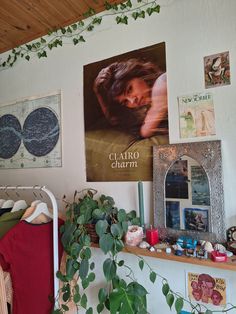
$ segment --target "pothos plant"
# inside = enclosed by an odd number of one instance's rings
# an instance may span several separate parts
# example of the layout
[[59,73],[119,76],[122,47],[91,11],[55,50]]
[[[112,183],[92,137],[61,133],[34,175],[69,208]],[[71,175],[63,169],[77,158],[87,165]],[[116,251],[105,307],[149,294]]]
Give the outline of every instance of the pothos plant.
[[[147,314],[147,302],[146,298],[148,293],[144,286],[139,283],[136,279],[132,268],[127,265],[124,260],[119,258],[119,254],[124,248],[124,237],[128,229],[128,225],[138,225],[139,221],[135,211],[127,212],[123,209],[118,209],[115,205],[114,199],[110,196],[101,195],[95,200],[96,190],[88,189],[81,192],[75,191],[73,201],[69,203],[64,196],[63,200],[66,204],[66,219],[64,225],[60,228],[61,235],[61,239],[66,255],[66,264],[65,271],[58,271],[57,276],[62,283],[55,301],[56,307],[51,314],[60,314],[68,312],[71,304],[76,308],[78,314],[81,308],[85,309],[86,314],[101,313],[106,309],[112,314]],[[150,282],[155,283],[158,276],[161,280],[162,284],[162,292],[170,309],[174,308],[177,314],[181,313],[184,303],[188,303],[192,313],[199,314],[213,314],[207,307],[200,304],[195,304],[178,293],[174,292],[170,287],[167,279],[163,277],[152,269],[142,256],[137,256],[140,271],[144,270],[144,266],[148,269]],[[91,240],[87,225],[93,224],[99,239],[99,246],[106,256],[106,258],[102,266],[104,277],[105,286],[100,288],[98,292],[98,302],[95,309],[88,305],[88,298],[85,290],[95,281],[95,267],[97,273],[100,269],[101,263],[95,264],[92,260]],[[221,312],[224,313],[236,308],[232,305]]]

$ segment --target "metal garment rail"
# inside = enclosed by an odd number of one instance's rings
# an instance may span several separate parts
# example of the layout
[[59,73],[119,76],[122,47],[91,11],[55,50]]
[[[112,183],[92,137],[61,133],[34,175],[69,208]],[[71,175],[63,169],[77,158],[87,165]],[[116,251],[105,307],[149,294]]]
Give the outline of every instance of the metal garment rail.
[[16,190],[14,191],[23,190],[32,190],[45,192],[48,196],[49,197],[52,204],[53,214],[53,255],[54,275],[54,298],[56,299],[59,287],[59,280],[56,276],[56,274],[59,268],[58,246],[58,208],[56,199],[52,192],[49,190],[44,186],[39,186],[35,185],[37,186],[0,186],[0,190],[4,190],[5,192],[8,190]]

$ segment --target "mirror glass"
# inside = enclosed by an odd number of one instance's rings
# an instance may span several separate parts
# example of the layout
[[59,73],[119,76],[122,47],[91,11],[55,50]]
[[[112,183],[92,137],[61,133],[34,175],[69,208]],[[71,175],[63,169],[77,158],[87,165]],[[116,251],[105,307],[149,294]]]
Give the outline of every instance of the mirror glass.
[[199,240],[205,240],[215,242],[226,242],[226,237],[225,218],[223,196],[222,171],[221,141],[218,140],[214,141],[207,141],[153,146],[153,184],[154,206],[154,225],[160,230],[158,231],[167,237],[177,238],[181,236],[189,236]]
[[165,227],[181,230],[193,230],[201,232],[209,232],[209,223],[210,199],[210,195],[208,178],[206,173],[202,166],[194,159],[184,154],[180,159],[176,160],[170,167],[167,172],[165,180]]

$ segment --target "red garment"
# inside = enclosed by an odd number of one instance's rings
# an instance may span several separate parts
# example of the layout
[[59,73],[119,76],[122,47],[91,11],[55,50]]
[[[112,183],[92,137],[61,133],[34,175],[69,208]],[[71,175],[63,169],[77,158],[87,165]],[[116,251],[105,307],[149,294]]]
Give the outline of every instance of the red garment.
[[[9,231],[0,241],[0,263],[3,269],[10,272],[13,286],[13,314],[50,314],[54,304],[49,300],[49,296],[53,296],[53,283],[54,279],[53,274],[53,223],[52,221],[42,224],[32,224],[22,220]],[[59,243],[59,259],[61,259],[62,253],[62,245]],[[59,229],[63,222],[63,221],[59,219]]]

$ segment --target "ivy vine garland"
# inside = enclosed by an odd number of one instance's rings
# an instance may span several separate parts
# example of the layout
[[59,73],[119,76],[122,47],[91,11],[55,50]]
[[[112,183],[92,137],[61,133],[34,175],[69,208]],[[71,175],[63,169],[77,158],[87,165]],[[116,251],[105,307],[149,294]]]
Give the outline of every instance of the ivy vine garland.
[[105,2],[104,6],[106,10],[106,13],[100,14],[96,14],[95,10],[91,8],[85,13],[83,15],[85,19],[65,27],[60,28],[56,30],[49,31],[48,34],[31,43],[24,44],[11,50],[11,51],[4,61],[0,60],[0,69],[2,70],[13,66],[19,58],[26,59],[28,62],[31,58],[31,56],[36,56],[39,58],[45,58],[50,50],[62,46],[66,39],[76,45],[86,41],[84,37],[87,32],[91,32],[98,26],[99,26],[106,17],[113,15],[117,24],[123,24],[127,25],[130,18],[134,20],[143,19],[155,13],[160,13],[160,6],[155,1],[129,0],[120,4],[110,4],[109,2]]

